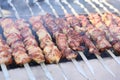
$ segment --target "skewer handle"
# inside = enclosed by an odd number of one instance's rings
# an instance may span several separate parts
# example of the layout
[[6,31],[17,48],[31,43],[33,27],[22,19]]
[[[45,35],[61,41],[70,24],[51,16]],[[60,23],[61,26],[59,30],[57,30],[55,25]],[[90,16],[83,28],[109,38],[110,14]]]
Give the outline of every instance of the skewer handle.
[[31,80],[36,80],[34,76],[32,71],[31,70],[29,65],[28,64],[27,62],[25,65],[24,63],[24,66],[27,72],[30,79]]
[[1,64],[1,66],[5,79],[6,80],[11,80],[11,79],[6,66],[5,64]]
[[44,71],[46,75],[49,80],[54,80],[52,76],[48,70],[45,64],[43,63],[41,63],[41,66]]

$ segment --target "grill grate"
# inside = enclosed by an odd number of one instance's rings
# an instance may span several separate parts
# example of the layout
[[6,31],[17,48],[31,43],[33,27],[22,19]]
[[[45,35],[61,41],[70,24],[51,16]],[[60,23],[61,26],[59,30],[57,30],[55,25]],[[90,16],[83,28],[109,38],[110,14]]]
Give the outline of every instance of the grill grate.
[[[95,4],[99,5],[102,9],[103,8],[104,11],[109,12],[110,12],[104,5],[108,6],[111,9],[115,12],[119,14],[120,14],[119,10],[104,0],[101,1],[97,0],[98,1],[94,0],[90,1],[86,0],[84,1],[88,3],[87,4],[91,5],[95,10],[95,11],[101,15],[102,15],[101,11],[97,8]],[[69,13],[68,12],[67,10],[63,5],[63,3],[68,6],[68,9],[69,7],[71,11],[76,17],[78,14],[69,2],[66,1],[68,0],[61,1],[61,2],[58,0],[54,1],[60,6],[64,13],[65,14]],[[94,72],[93,68],[87,58],[83,53],[84,52],[78,52],[82,58],[83,60],[86,64],[93,76],[95,75]],[[73,63],[76,68],[80,74],[82,74],[86,79],[90,79],[82,69],[82,68],[76,60],[72,60]],[[95,55],[97,58],[101,63],[105,69],[106,70],[115,77],[116,76],[104,62],[103,58],[101,56]],[[45,73],[47,78],[50,80],[54,80],[52,76],[52,75],[47,68],[47,66],[43,63],[39,64],[41,65],[41,67]],[[24,65],[24,66],[27,71],[28,75],[30,79],[31,80],[36,80],[34,74],[33,76],[33,72],[31,70],[29,65],[27,64]],[[56,17],[60,17],[58,16],[62,14],[57,14],[57,12],[54,7],[49,1],[50,0],[45,0],[44,3],[47,4],[52,11],[52,12],[55,16]],[[78,1],[80,0],[75,0],[74,3],[75,4],[79,5],[81,9],[82,8],[87,14],[90,14],[89,9],[86,8],[85,5],[80,2]],[[20,19],[21,14],[20,17],[18,13],[18,12],[13,3],[11,1],[13,0],[8,0],[9,5],[10,5],[14,12],[17,19]],[[31,14],[29,15],[27,13],[27,16],[34,16],[35,15],[33,9],[31,8],[33,7],[28,4],[30,3],[29,0],[25,0],[25,3]],[[117,63],[120,64],[120,60],[119,62],[118,57],[115,56],[111,51],[112,50],[106,50]],[[60,69],[62,73],[62,75],[64,78],[64,80],[68,80],[68,77],[66,75],[64,70],[63,70],[61,65],[59,64],[56,65],[60,68]],[[38,1],[34,0],[33,3],[34,4],[36,4],[41,11],[41,13],[45,13],[46,12],[39,3]],[[11,80],[8,73],[6,71],[5,76],[6,80]],[[1,17],[6,17],[6,15],[5,15],[1,12]],[[4,73],[5,71],[4,72],[5,67],[5,65],[3,70],[3,66],[2,69]],[[1,7],[0,10],[1,11]],[[7,73],[7,77],[6,75]]]

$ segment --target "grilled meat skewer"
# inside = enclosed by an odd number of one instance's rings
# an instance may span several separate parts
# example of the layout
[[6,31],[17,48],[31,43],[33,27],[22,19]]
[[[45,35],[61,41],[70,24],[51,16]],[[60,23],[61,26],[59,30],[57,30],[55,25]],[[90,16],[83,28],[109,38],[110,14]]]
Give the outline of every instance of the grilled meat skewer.
[[80,25],[81,27],[79,19],[78,20],[75,16],[71,15],[66,15],[66,19],[67,21],[70,25],[76,32],[80,34],[81,32],[82,34],[82,39],[86,47],[87,45],[88,48],[90,53],[93,53],[100,54],[98,50],[93,43],[89,38],[89,36],[85,34],[85,30],[81,30]]
[[93,25],[96,25],[94,26],[100,29],[106,33],[106,37],[107,37],[109,42],[111,43],[114,50],[118,52],[120,52],[119,50],[120,46],[120,42],[118,40],[117,36],[112,33],[114,32],[111,32],[110,28],[106,27],[106,26],[102,20],[102,18],[97,14],[93,14],[95,15],[90,15],[89,18],[91,21]]
[[77,55],[73,50],[69,48],[69,44],[67,40],[68,40],[68,36],[67,38],[66,34],[62,33],[61,29],[58,27],[60,24],[56,24],[54,18],[49,14],[47,14],[47,16],[46,14],[44,18],[43,16],[44,22],[45,20],[46,25],[51,32],[52,32],[54,36],[52,36],[56,39],[56,43],[58,47],[61,51],[62,53],[62,57],[64,58],[68,58],[66,59],[70,60],[77,57]]
[[109,30],[110,32],[114,37],[113,36],[114,40],[112,41],[113,47],[114,48],[116,52],[120,53],[120,40],[119,42],[120,38],[120,32],[119,34],[120,30],[120,27],[116,27],[118,26],[115,22],[113,16],[113,14],[111,13],[104,13],[101,17],[102,21],[104,22],[106,26]]
[[103,50],[107,49],[111,47],[111,44],[107,41],[105,32],[101,30],[98,28],[97,28],[90,24],[90,23],[86,16],[82,15],[81,15],[77,18],[79,19],[82,26],[83,27],[78,27],[83,29],[79,29],[82,30],[86,31],[86,34],[95,42],[96,46],[97,47],[99,51],[105,51]]
[[4,36],[6,37],[7,42],[10,46],[12,48],[13,52],[12,54],[17,65],[18,64],[24,64],[30,62],[30,59],[26,52],[25,48],[24,50],[25,45],[23,44],[22,39],[23,39],[20,33],[16,28],[16,26],[12,19],[8,18],[5,18],[1,20],[1,26],[4,32]]
[[46,30],[44,26],[43,27],[43,23],[41,19],[41,16],[38,16],[30,18],[30,23],[32,24],[34,32],[35,31],[36,31],[38,38],[39,36],[40,45],[43,50],[43,52],[45,56],[46,61],[49,63],[58,63],[61,57],[61,53],[57,47],[58,46],[54,46],[56,45],[54,44],[50,35]]
[[57,18],[59,19],[55,19],[55,23],[58,24],[58,28],[59,26],[62,30],[65,35],[66,33],[66,35],[68,39],[68,43],[70,48],[74,50],[76,50],[83,51],[84,49],[84,48],[81,44],[83,43],[82,36],[74,30],[72,28],[68,27],[69,24],[62,18]]
[[12,57],[11,53],[12,55],[12,50],[4,40],[3,39],[1,34],[0,36],[0,48],[1,46],[0,51],[0,64],[4,63],[7,64],[11,64],[12,62]]
[[35,39],[35,38],[32,33],[29,27],[29,24],[24,21],[26,20],[21,19],[19,20],[17,20],[16,23],[17,26],[16,27],[20,32],[23,38],[23,43],[25,44],[25,48],[27,51],[30,57],[31,58],[38,63],[44,62],[45,60],[44,61],[44,56],[42,52],[42,51],[38,45],[36,40]]

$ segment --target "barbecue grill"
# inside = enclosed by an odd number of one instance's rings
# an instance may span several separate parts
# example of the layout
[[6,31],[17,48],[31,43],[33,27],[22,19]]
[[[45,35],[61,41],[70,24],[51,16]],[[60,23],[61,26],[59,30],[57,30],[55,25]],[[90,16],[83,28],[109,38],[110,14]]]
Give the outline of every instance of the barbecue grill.
[[[57,64],[52,64],[40,63],[40,65],[36,63],[33,61],[29,63],[25,63],[22,67],[22,65],[16,65],[15,62],[7,66],[5,64],[1,64],[0,79],[3,80],[109,80],[119,80],[120,78],[119,73],[120,75],[119,65],[120,67],[120,58],[118,54],[113,51],[115,50],[108,50],[108,49],[100,56],[96,54],[88,54],[88,52],[87,50],[83,52],[82,51],[78,51],[79,55],[78,55],[77,59],[68,60],[64,59],[62,60]],[[98,13],[101,15],[105,12],[111,12],[117,15],[120,15],[119,8],[119,0],[112,1],[108,0],[73,0],[75,1],[69,0],[53,0],[55,1],[49,0],[4,0],[6,1],[2,0],[0,2],[0,15],[1,19],[7,17],[14,19],[18,19],[22,18],[26,20],[28,20],[31,16],[44,15],[47,13],[52,14],[52,15],[57,18],[65,16],[64,15],[69,13],[74,15],[77,16],[80,14],[88,15],[91,13]],[[0,32],[3,36],[3,32],[1,28]],[[35,32],[33,30],[33,34],[36,36]]]

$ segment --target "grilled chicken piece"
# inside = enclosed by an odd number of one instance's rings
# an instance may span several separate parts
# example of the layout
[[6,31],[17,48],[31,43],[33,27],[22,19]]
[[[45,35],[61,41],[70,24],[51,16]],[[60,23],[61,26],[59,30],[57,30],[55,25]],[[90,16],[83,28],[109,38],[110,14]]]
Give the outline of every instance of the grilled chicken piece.
[[1,34],[0,36],[0,64],[4,63],[7,64],[11,64],[12,62],[12,56],[11,53],[12,55],[12,50],[11,49],[5,41],[3,39]]
[[58,47],[61,51],[62,52],[62,56],[63,58],[67,58],[69,60],[77,57],[77,54],[69,47],[69,43],[68,40],[69,40],[67,35],[63,33],[63,32],[60,28],[59,26],[63,25],[59,23],[58,20],[53,20],[53,18],[48,14],[43,18],[49,30],[52,32],[55,37],[56,41],[56,43]]
[[26,52],[27,51],[23,48],[25,47],[22,41],[22,37],[20,33],[16,28],[16,26],[12,19],[8,18],[3,19],[1,21],[1,25],[4,32],[4,36],[6,37],[7,41],[7,42],[11,47],[13,51],[13,53],[12,54],[17,65],[18,64],[22,64],[30,62],[30,59]]
[[32,33],[32,32],[29,27],[29,24],[26,23],[25,20],[21,19],[19,20],[17,20],[16,23],[17,27],[16,27],[20,32],[23,38],[23,43],[25,44],[25,48],[27,51],[31,59],[33,59],[35,62],[40,63],[46,61],[44,60],[44,56],[42,52],[42,51],[38,45],[36,40],[35,39],[35,38]]
[[41,18],[39,15],[38,17],[34,17],[30,18],[30,21],[33,26],[33,28],[36,32],[38,37],[39,37],[39,41],[42,43],[40,45],[43,50],[43,52],[45,56],[46,61],[50,63],[58,63],[61,57],[61,53],[57,47],[58,46],[54,46],[56,45],[54,44],[50,35],[46,30],[43,25],[41,19]]

